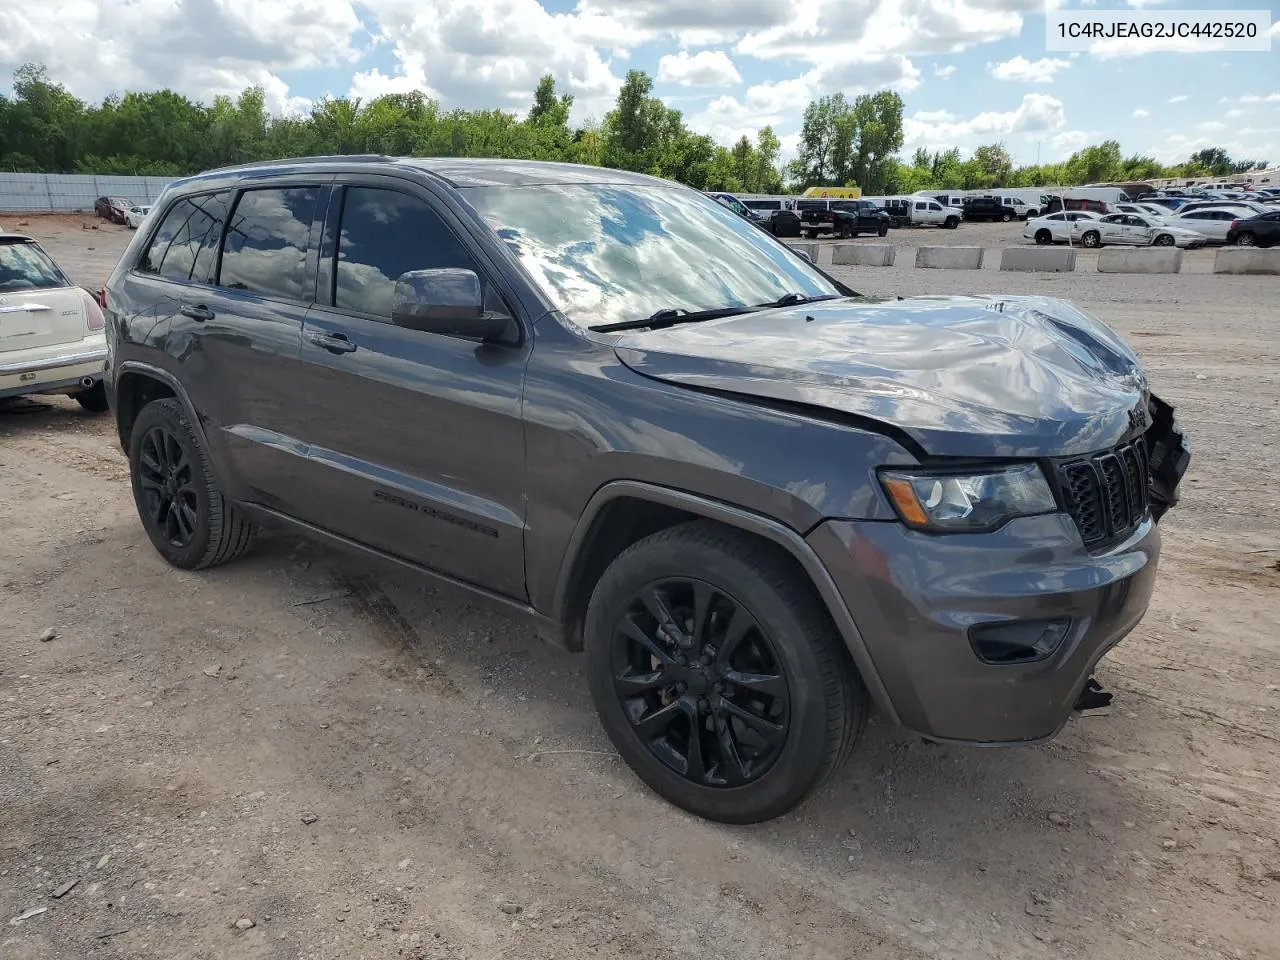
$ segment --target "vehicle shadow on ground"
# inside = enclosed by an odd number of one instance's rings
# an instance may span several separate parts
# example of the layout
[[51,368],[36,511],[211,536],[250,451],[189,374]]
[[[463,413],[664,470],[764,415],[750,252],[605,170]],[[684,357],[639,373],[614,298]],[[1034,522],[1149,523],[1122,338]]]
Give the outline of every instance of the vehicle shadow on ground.
[[110,429],[110,421],[102,414],[85,410],[69,397],[21,396],[0,399],[0,437],[15,435],[36,430],[102,425],[103,429]]
[[[761,857],[795,861],[798,850],[807,862],[848,878],[868,872],[910,884],[922,884],[945,900],[949,886],[972,890],[974,877],[980,877],[989,909],[1006,908],[1028,923],[1049,915],[1043,899],[1069,889],[1086,909],[1108,910],[1104,885],[1095,880],[1100,871],[1111,872],[1125,823],[1144,819],[1139,810],[1147,806],[1137,786],[1119,791],[1087,764],[1093,745],[1088,725],[1131,722],[1117,715],[1088,717],[1072,722],[1057,742],[1036,747],[988,749],[935,745],[891,725],[874,712],[865,737],[844,768],[798,810],[771,823],[749,827],[729,827],[693,821],[693,829],[711,831]],[[310,564],[318,595],[347,605],[397,656],[407,652],[423,663],[441,664],[450,676],[471,677],[501,699],[529,701],[540,707],[553,725],[556,746],[610,752],[587,693],[581,658],[541,642],[530,629],[502,615],[472,606],[447,591],[437,591],[409,574],[279,533],[267,533],[255,547],[251,567]],[[611,758],[610,782],[641,792],[648,789],[627,773],[620,759]]]

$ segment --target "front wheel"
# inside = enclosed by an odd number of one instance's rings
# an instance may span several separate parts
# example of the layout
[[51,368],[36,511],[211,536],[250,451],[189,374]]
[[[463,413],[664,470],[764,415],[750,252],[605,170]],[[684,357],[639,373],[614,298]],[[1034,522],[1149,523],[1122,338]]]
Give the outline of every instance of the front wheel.
[[134,423],[129,446],[130,478],[136,506],[145,531],[156,549],[171,565],[184,569],[203,569],[236,559],[247,550],[254,532],[251,522],[222,493],[182,402],[172,398],[153,401],[142,409]]
[[959,224],[959,219],[955,217],[951,217],[946,219],[944,226],[947,229],[957,229]]
[[839,235],[841,239],[848,239],[852,238],[853,234],[850,227],[847,223],[841,225],[839,229]]
[[1089,231],[1082,236],[1081,241],[1081,245],[1086,248],[1096,248],[1100,246],[1100,234],[1095,231]]
[[840,765],[864,730],[868,698],[842,642],[811,585],[787,563],[774,546],[720,525],[699,521],[661,531],[629,547],[608,567],[592,594],[584,624],[587,670],[593,700],[606,732],[625,761],[644,782],[669,801],[702,817],[728,823],[755,823],[777,817],[794,807]]
[[878,230],[878,236],[882,238],[886,236],[889,231],[889,227],[887,223],[881,223]]
[[1153,245],[1165,247],[1174,245],[1175,241],[1172,235],[1162,234],[1157,236]]

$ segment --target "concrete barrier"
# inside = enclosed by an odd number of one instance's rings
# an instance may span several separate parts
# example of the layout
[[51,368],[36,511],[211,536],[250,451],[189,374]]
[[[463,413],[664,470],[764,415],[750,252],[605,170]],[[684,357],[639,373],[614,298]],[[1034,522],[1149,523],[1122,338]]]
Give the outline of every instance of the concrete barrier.
[[1267,248],[1245,247],[1224,248],[1217,251],[1213,272],[1217,274],[1261,274],[1280,275],[1280,247]]
[[804,243],[794,243],[788,244],[796,251],[802,253],[807,254],[814,263],[817,264],[819,254],[820,244],[813,242],[806,242]]
[[1003,249],[1001,258],[1000,271],[1031,272],[1074,272],[1077,252],[1074,247],[1024,246]]
[[917,251],[915,264],[916,268],[941,269],[981,269],[984,257],[984,249],[980,247],[942,246],[921,246]]
[[880,244],[836,243],[832,250],[832,265],[852,265],[885,267],[894,265],[897,250],[893,245]]
[[1101,273],[1160,274],[1180,272],[1183,258],[1183,251],[1175,247],[1142,247],[1138,248],[1106,247],[1099,251],[1096,270]]

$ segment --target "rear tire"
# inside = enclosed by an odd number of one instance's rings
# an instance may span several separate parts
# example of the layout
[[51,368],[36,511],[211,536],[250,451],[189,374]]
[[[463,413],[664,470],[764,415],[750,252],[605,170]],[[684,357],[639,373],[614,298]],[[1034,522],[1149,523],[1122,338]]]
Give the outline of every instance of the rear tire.
[[234,560],[247,551],[255,531],[252,524],[237,507],[222,494],[204,450],[181,401],[167,397],[145,405],[135,421],[129,444],[130,477],[135,501],[142,524],[157,551],[172,565],[183,569],[203,569]]
[[777,817],[795,806],[843,763],[865,727],[868,699],[847,651],[812,587],[773,546],[718,524],[696,521],[656,533],[631,546],[614,560],[595,587],[586,615],[585,644],[589,688],[606,733],[635,774],[668,801],[702,817],[728,823],[754,823]]
[[1238,246],[1247,247],[1251,247],[1256,246],[1256,238],[1254,234],[1250,232],[1243,232],[1238,235],[1236,242]]
[[841,225],[839,229],[839,237],[842,239],[850,239],[854,236],[850,227],[847,223]]
[[94,413],[107,412],[109,406],[104,383],[100,381],[92,387],[75,394],[74,397],[81,407],[87,411]]
[[1052,233],[1047,229],[1039,229],[1034,236],[1035,243],[1038,245],[1052,245]]
[[1012,215],[1006,212],[1001,214],[1001,221],[1007,223],[1012,219]]

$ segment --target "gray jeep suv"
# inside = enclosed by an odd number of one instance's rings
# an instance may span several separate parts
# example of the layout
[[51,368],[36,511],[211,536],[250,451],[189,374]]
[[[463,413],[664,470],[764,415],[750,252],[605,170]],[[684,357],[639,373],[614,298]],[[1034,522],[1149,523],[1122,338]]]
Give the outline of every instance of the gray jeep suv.
[[1064,301],[1019,297],[865,299],[711,198],[669,182],[615,170],[519,161],[343,157],[284,161],[214,171],[172,184],[119,263],[102,295],[108,316],[107,386],[143,527],[158,551],[178,568],[205,568],[242,555],[257,524],[274,524],[422,572],[528,620],[550,641],[585,653],[591,693],[608,736],[641,779],[676,804],[711,819],[751,823],[787,812],[842,762],[862,733],[869,708],[930,739],[981,744],[1027,743],[1053,736],[1094,690],[1094,664],[1144,616],[1156,575],[1159,516],[1172,504],[1189,456],[1169,406],[1151,395],[1136,356],[1107,326]]

